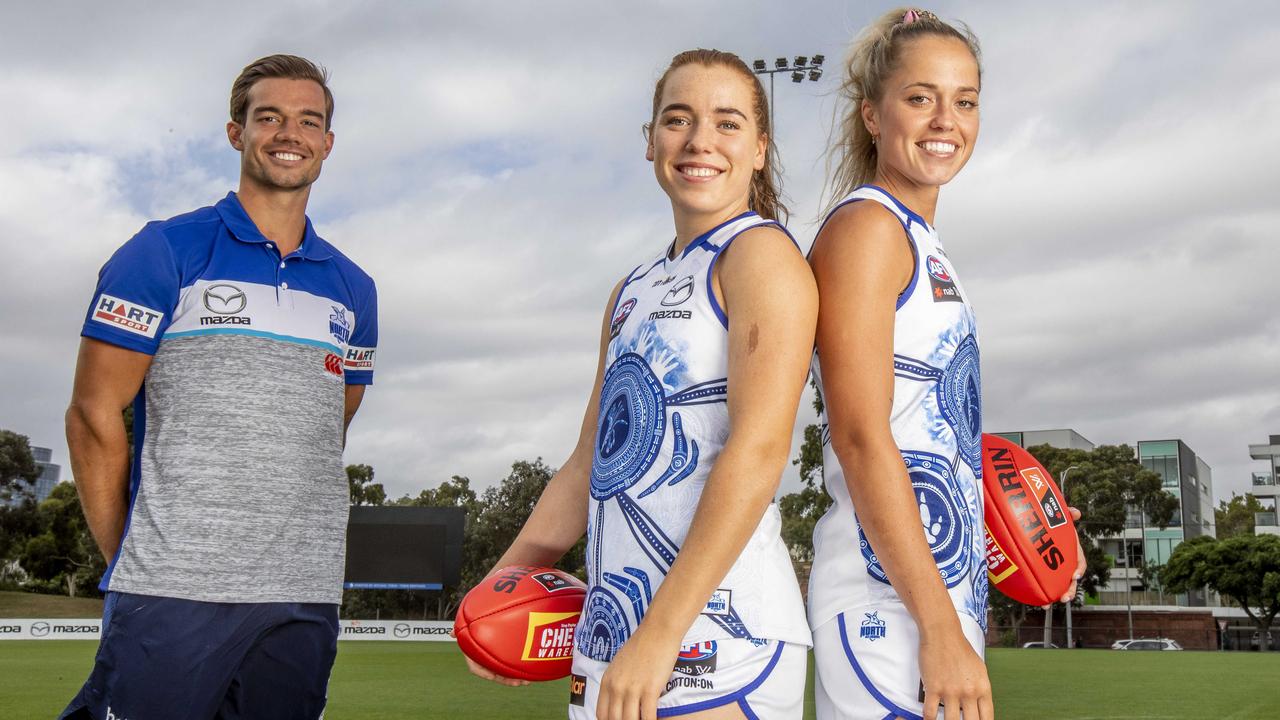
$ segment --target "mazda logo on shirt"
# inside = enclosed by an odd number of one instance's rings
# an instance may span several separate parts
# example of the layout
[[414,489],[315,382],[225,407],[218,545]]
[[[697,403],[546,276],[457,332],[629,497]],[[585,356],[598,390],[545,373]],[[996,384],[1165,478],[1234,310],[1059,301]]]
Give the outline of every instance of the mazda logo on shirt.
[[661,302],[662,305],[669,307],[680,305],[686,301],[691,297],[694,286],[694,280],[693,276],[687,276],[678,282],[667,293]]
[[218,284],[208,287],[203,293],[203,305],[211,312],[222,315],[233,315],[242,311],[245,307],[247,302],[245,293],[237,287],[229,284]]

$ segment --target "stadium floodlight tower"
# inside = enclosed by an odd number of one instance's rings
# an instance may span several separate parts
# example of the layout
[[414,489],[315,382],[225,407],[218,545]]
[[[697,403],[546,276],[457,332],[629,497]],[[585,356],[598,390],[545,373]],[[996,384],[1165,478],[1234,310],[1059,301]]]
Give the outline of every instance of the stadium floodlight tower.
[[754,60],[752,66],[753,72],[758,75],[769,75],[769,81],[770,128],[774,128],[774,76],[779,73],[789,73],[792,81],[796,83],[803,83],[806,79],[816,82],[822,77],[823,71],[822,65],[826,57],[822,54],[815,54],[811,56],[799,55],[795,56],[793,63],[785,57],[776,58],[773,68],[769,68],[765,60],[761,59]]

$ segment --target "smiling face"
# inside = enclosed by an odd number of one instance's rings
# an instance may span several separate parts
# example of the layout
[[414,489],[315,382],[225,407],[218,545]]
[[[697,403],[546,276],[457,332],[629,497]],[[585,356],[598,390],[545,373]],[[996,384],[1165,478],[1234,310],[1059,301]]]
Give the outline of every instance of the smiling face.
[[695,63],[677,67],[667,75],[649,137],[646,158],[653,162],[658,183],[670,198],[679,224],[682,218],[697,225],[715,224],[747,211],[753,175],[765,166],[767,139],[760,133],[754,118],[754,91],[750,80],[728,66]]
[[241,187],[250,184],[263,191],[290,191],[305,190],[318,178],[324,160],[332,149],[333,133],[325,130],[325,95],[320,85],[314,81],[277,78],[266,78],[254,83],[248,93],[248,102],[243,126],[233,121],[227,124],[228,140],[242,155]]
[[978,102],[980,78],[978,65],[967,44],[955,38],[929,35],[914,39],[902,48],[896,67],[882,85],[883,96],[877,102],[863,101],[861,117],[876,141],[878,177],[893,187],[936,187],[949,182],[963,167],[971,155],[978,136],[979,124]]

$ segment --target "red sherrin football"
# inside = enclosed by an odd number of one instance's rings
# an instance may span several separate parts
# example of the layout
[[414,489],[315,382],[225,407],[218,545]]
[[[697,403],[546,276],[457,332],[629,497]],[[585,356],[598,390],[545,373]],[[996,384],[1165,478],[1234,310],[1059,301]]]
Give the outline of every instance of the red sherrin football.
[[582,609],[586,592],[586,586],[572,575],[553,568],[520,566],[510,566],[495,572],[466,594],[456,614],[454,633],[460,648],[469,658],[488,669],[504,677],[537,681],[555,680],[568,676],[571,670],[574,632]]
[[1061,493],[1047,470],[1023,448],[998,436],[983,434],[982,443],[987,559],[990,583],[1010,598],[1029,605],[1042,606],[1058,601],[1070,586],[1077,559],[1077,535]]

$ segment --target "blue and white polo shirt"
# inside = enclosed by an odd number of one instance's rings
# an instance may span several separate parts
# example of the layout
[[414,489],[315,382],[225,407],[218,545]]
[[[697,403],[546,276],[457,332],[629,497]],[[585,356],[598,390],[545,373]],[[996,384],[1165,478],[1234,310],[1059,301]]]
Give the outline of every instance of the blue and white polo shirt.
[[377,339],[376,286],[365,272],[317,235],[308,219],[302,246],[285,257],[256,227],[233,192],[215,205],[146,226],[105,263],[81,335],[154,356],[135,403],[134,450],[126,535],[102,582],[101,589],[214,602],[340,602],[349,501],[348,485],[342,462],[345,385],[372,383]]

